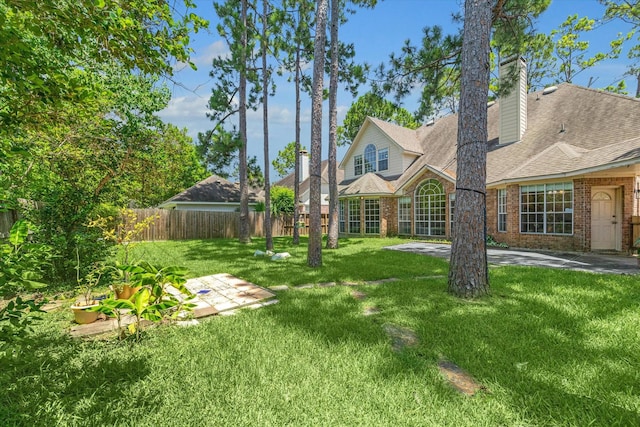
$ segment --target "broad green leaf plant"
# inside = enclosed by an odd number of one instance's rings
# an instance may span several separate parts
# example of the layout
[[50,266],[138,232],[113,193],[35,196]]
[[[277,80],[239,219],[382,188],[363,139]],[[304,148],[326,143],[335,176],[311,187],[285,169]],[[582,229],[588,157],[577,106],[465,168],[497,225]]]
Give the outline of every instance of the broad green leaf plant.
[[34,227],[26,220],[18,220],[12,227],[7,241],[0,243],[0,296],[9,302],[0,306],[0,352],[9,340],[23,337],[28,331],[33,320],[38,320],[31,314],[43,311],[41,307],[45,302],[38,302],[34,299],[24,299],[18,294],[21,292],[37,290],[46,286],[41,280],[43,276],[43,268],[50,256],[50,248],[45,245],[29,242],[29,236]]
[[[195,305],[188,302],[193,296],[185,286],[188,270],[181,267],[171,266],[160,268],[145,262],[135,265],[120,266],[118,267],[130,275],[132,286],[141,288],[129,299],[117,299],[113,297],[102,301],[100,305],[92,309],[117,318],[121,339],[125,334],[121,327],[121,321],[124,311],[134,317],[134,321],[126,327],[130,335],[135,336],[136,342],[141,339],[142,321],[145,320],[156,323],[166,320],[176,320],[186,312],[192,309]],[[166,288],[170,285],[186,296],[185,298],[179,298]]]

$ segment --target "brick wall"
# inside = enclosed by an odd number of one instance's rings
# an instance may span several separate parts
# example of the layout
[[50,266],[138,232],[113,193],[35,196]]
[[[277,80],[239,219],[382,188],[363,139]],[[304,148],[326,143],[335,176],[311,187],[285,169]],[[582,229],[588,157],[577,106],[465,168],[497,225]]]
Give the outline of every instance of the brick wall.
[[497,190],[491,188],[487,193],[487,231],[496,241],[506,243],[512,247],[559,250],[591,251],[591,200],[593,187],[616,187],[621,189],[622,198],[622,214],[621,223],[622,251],[628,251],[632,245],[631,238],[631,218],[635,209],[637,208],[633,193],[634,178],[586,178],[574,180],[573,195],[574,199],[573,222],[573,234],[569,236],[544,234],[522,234],[518,231],[520,226],[519,209],[520,185],[507,185],[507,232],[497,232]]
[[398,214],[397,209],[398,205],[397,198],[384,197],[380,199],[380,212],[381,218],[380,231],[381,237],[396,236],[398,233]]

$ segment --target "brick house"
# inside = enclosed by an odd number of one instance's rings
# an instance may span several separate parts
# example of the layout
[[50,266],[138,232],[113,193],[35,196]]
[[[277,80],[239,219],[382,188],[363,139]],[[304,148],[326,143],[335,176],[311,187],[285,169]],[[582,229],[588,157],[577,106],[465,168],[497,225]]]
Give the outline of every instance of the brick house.
[[[632,247],[631,216],[640,214],[640,100],[565,83],[534,93],[526,93],[526,64],[519,60],[515,88],[504,98],[488,104],[487,205],[487,233],[497,240],[513,247],[583,251],[602,250],[625,251]],[[452,222],[455,218],[457,115],[450,115],[413,130],[368,117],[338,167],[344,171],[344,179],[339,185],[339,227],[342,235],[392,236],[397,235],[450,238]]]

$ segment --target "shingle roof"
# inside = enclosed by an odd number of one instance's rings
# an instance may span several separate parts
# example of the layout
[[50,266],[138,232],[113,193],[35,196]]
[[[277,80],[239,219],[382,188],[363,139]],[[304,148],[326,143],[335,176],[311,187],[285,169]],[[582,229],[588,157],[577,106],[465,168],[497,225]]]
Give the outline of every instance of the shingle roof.
[[[290,174],[273,184],[274,185],[285,187],[293,189],[295,181],[295,173],[290,173]],[[323,183],[328,183],[328,160],[323,160],[321,163],[321,179]],[[305,192],[309,190],[310,180],[307,178],[301,182],[299,188],[300,194],[304,194]],[[344,171],[341,169],[337,169],[337,182],[341,182],[344,178]]]
[[406,151],[407,151],[419,154],[424,154],[423,147],[418,139],[418,135],[415,130],[410,129],[388,122],[372,117],[367,118],[380,129],[384,133]]
[[339,195],[387,195],[395,193],[395,189],[392,183],[372,172],[370,172],[355,180],[341,188]]
[[[172,204],[175,202],[200,202],[223,203],[240,203],[240,189],[238,183],[233,183],[216,175],[212,175],[164,202],[160,205]],[[264,190],[256,188],[249,188],[249,201],[253,203],[264,200]]]
[[[527,128],[520,142],[498,145],[500,100],[491,104],[488,109],[487,185],[495,184],[505,181],[520,181],[557,175],[569,175],[626,162],[640,163],[640,99],[600,91],[564,83],[551,93],[543,95],[542,91],[527,94]],[[424,154],[411,164],[397,180],[391,183],[396,189],[400,189],[427,168],[455,179],[457,166],[456,149],[458,126],[458,114],[453,114],[439,119],[414,131],[406,129],[401,133],[393,123],[386,126],[379,119],[372,119],[380,129],[395,129],[391,132],[384,131],[399,144],[404,140],[411,140],[410,133],[420,142]]]
[[640,159],[640,100],[628,97],[595,90],[564,83],[555,91],[546,95],[540,92],[528,94],[528,125],[521,141],[504,146],[497,145],[497,129],[499,102],[489,109],[489,150],[487,158],[487,184],[508,180],[517,180],[561,174],[571,174],[625,160]]

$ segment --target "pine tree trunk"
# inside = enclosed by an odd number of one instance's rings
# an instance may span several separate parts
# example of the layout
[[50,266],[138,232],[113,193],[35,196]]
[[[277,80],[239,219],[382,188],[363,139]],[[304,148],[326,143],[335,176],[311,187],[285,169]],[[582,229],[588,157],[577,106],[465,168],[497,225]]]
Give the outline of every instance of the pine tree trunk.
[[310,267],[320,267],[322,263],[322,235],[321,212],[321,191],[322,125],[323,81],[325,51],[327,6],[328,0],[318,0],[316,15],[316,27],[314,47],[314,59],[312,93],[312,111],[310,177],[309,241],[307,262]]
[[297,227],[299,219],[299,208],[300,166],[300,154],[301,146],[300,141],[301,131],[300,127],[301,115],[300,80],[301,79],[300,46],[298,46],[296,52],[296,58],[295,65],[296,69],[295,74],[295,106],[296,110],[295,115],[295,147],[294,188],[294,204],[293,227],[293,245],[299,245],[299,228]]
[[269,80],[269,71],[267,65],[267,46],[268,24],[268,14],[269,4],[268,0],[263,0],[263,18],[262,39],[261,43],[262,47],[262,51],[263,111],[264,165],[265,166],[264,175],[265,201],[264,224],[266,241],[265,244],[266,250],[273,250],[273,241],[271,225],[270,177],[269,144],[268,112]]
[[247,173],[247,118],[246,95],[247,86],[246,65],[247,59],[246,55],[247,41],[247,0],[241,0],[241,20],[243,23],[241,38],[241,53],[240,62],[242,69],[240,73],[238,94],[239,98],[239,134],[240,138],[239,159],[240,208],[239,241],[242,243],[251,243],[249,216],[248,180]]
[[489,45],[491,25],[491,0],[465,0],[465,11],[461,71],[461,93],[458,124],[457,157],[456,201],[448,287],[448,291],[460,297],[469,298],[481,296],[489,292],[486,246],[486,164],[487,142],[487,99],[489,79]]
[[339,45],[338,36],[339,14],[339,0],[331,0],[331,65],[329,99],[329,140],[328,163],[329,197],[329,207],[328,234],[326,247],[329,249],[337,249],[339,233],[338,224],[338,196],[337,173],[337,102],[338,80],[338,63]]

